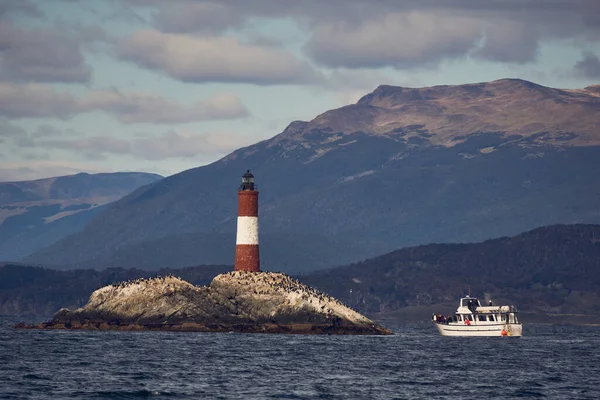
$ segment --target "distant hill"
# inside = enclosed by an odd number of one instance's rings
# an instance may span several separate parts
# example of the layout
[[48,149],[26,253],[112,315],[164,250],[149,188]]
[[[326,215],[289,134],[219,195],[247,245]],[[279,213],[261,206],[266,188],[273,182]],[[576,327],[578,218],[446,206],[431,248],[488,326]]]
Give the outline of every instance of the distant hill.
[[457,305],[457,299],[470,291],[472,295],[493,300],[497,303],[514,304],[524,311],[540,314],[589,315],[600,321],[600,225],[557,225],[537,229],[512,237],[499,238],[480,243],[462,244],[432,244],[402,249],[348,266],[318,272],[301,278],[306,284],[313,285],[338,298],[347,304],[369,314],[393,312],[404,308],[445,304],[447,312],[453,312]]
[[90,220],[108,204],[130,193],[139,187],[162,179],[160,175],[144,173],[111,173],[91,174],[81,173],[76,175],[58,177],[29,181],[13,182],[0,182],[0,261],[17,260],[53,243],[68,235],[80,231]]
[[[572,321],[574,316],[585,322],[600,322],[600,225],[557,225],[537,229],[515,236],[468,244],[432,244],[402,249],[358,263],[297,277],[303,282],[338,298],[356,310],[371,316],[386,315],[416,309],[418,318],[429,318],[428,309],[450,313],[455,310],[458,297],[470,290],[472,295],[491,299],[497,303],[513,304],[526,313],[546,316],[559,314],[562,322]],[[36,267],[6,265],[0,268],[0,315],[36,315],[49,316],[62,307],[75,307],[83,305],[93,290],[107,284],[140,277],[147,277],[157,273],[134,269],[125,269],[57,271]],[[171,273],[196,284],[206,285],[217,274],[231,270],[232,266],[201,266],[183,269],[163,269],[157,274],[164,275]]]
[[298,274],[358,261],[403,247],[436,242],[472,242],[515,234],[548,224],[600,223],[600,186],[595,175],[600,166],[600,93],[592,87],[574,90],[555,89],[516,79],[505,79],[486,83],[420,88],[381,86],[352,105],[325,112],[309,122],[293,121],[280,135],[239,150],[210,165],[185,171],[140,189],[111,205],[81,231],[25,258],[24,262],[45,263],[66,268],[122,266],[126,267],[161,268],[168,259],[169,265],[180,267],[207,263],[232,264],[236,224],[236,192],[240,176],[250,167],[260,188],[260,210],[261,254],[263,266]]
[[178,276],[196,285],[208,285],[214,276],[232,269],[228,266],[205,266],[180,270],[164,269],[157,271],[150,272],[137,269],[124,269],[118,268],[103,270],[85,270],[59,271],[37,267],[14,264],[0,265],[0,315],[35,316],[50,317],[61,308],[65,307],[73,309],[84,305],[93,291],[101,287],[114,283],[160,275],[165,276],[171,274]]

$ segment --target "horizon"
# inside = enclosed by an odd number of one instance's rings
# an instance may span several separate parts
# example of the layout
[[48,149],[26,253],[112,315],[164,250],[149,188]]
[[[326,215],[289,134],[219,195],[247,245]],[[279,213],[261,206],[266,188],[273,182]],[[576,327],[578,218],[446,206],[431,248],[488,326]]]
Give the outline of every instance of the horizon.
[[554,88],[579,89],[600,83],[600,26],[595,5],[586,1],[562,1],[541,5],[533,0],[518,5],[500,0],[480,5],[466,0],[434,1],[426,3],[357,0],[304,3],[302,7],[265,0],[244,4],[231,0],[179,0],[166,4],[151,0],[113,0],[101,3],[60,0],[7,0],[0,6],[0,134],[0,182],[10,182],[55,177],[80,173],[145,172],[168,176],[217,161],[235,150],[278,135],[293,121],[309,121],[325,111],[353,103],[381,85],[415,88],[482,83],[502,79],[519,79]]

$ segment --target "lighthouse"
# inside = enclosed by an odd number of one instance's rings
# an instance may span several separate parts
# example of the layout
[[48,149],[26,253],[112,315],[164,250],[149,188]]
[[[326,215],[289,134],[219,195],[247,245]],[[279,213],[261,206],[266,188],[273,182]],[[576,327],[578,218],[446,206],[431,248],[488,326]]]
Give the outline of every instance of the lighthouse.
[[242,182],[238,191],[238,217],[237,224],[236,253],[234,267],[234,271],[243,271],[260,272],[259,248],[258,233],[258,192],[255,187],[254,177],[249,170],[242,176]]

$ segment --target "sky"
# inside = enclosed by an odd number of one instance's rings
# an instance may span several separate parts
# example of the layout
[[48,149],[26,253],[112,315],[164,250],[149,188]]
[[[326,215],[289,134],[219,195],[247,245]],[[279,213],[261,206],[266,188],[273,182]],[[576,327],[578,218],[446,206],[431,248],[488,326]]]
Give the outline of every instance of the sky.
[[84,172],[144,171],[166,176],[216,161],[236,149],[276,136],[293,120],[310,120],[327,110],[353,103],[382,84],[413,87],[481,82],[504,78],[520,78],[556,88],[579,88],[600,83],[600,0],[130,0],[0,0],[0,181],[28,180]]

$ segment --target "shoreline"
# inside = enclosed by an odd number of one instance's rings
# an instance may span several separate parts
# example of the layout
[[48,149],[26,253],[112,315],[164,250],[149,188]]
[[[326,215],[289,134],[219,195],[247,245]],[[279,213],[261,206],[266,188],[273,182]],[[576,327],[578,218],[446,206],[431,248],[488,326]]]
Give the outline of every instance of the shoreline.
[[391,331],[385,328],[374,325],[370,327],[362,326],[339,326],[304,324],[294,324],[284,325],[271,323],[257,324],[239,324],[225,325],[192,323],[172,324],[150,324],[146,325],[138,324],[112,324],[104,322],[66,323],[55,323],[51,321],[33,325],[21,323],[11,326],[15,329],[24,330],[76,330],[99,331],[154,331],[179,332],[248,333],[287,334],[311,334],[320,335],[324,334],[339,335],[393,335]]

